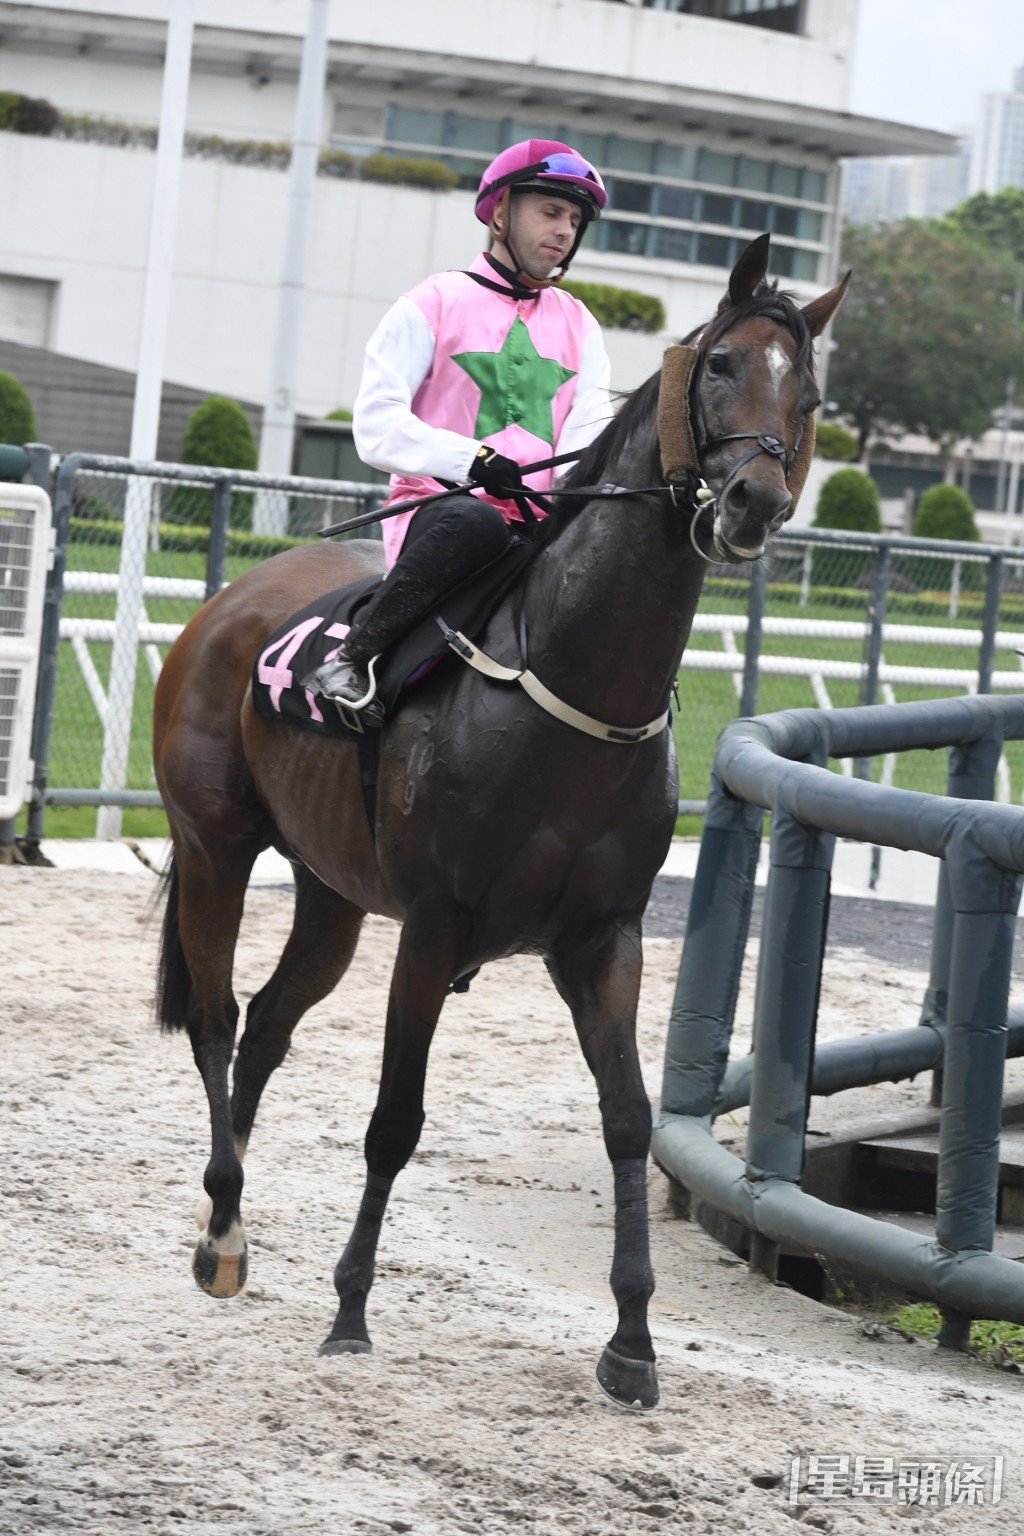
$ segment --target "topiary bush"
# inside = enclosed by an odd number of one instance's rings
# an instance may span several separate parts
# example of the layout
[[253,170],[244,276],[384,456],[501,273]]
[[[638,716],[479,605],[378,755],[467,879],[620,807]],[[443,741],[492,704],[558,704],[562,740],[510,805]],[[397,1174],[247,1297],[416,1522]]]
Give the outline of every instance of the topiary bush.
[[[255,470],[258,458],[256,442],[248,417],[237,402],[223,395],[211,395],[191,413],[183,437],[180,457],[181,463],[247,470]],[[210,526],[213,493],[212,488],[179,486],[164,493],[163,519],[169,522]],[[235,492],[231,507],[231,527],[250,529],[252,518],[252,495]]]
[[858,456],[858,440],[854,433],[835,423],[825,422],[817,425],[815,444],[815,455],[827,460],[854,461]]
[[[973,507],[966,493],[954,485],[940,484],[931,487],[920,496],[912,527],[913,536],[957,541],[978,542],[980,535],[975,521]],[[950,589],[956,562],[952,559],[913,555],[907,561],[920,588],[930,591],[944,592]],[[981,563],[970,560],[959,562],[957,577],[961,591],[979,591],[984,585],[984,571]]]
[[11,373],[0,371],[0,442],[20,446],[36,440],[37,431],[34,413],[28,394],[19,380]]
[[870,476],[862,470],[851,468],[835,472],[823,483],[819,496],[814,523],[817,527],[842,529],[873,533],[881,533],[880,500],[878,490]]
[[351,423],[353,419],[353,412],[349,409],[340,407],[331,411],[324,416],[323,420],[329,422],[336,422]]
[[569,281],[559,284],[562,289],[577,298],[587,307],[602,326],[652,333],[665,329],[667,321],[664,306],[658,298],[641,292],[601,283]]
[[913,521],[912,532],[913,536],[964,541],[978,541],[980,537],[971,501],[964,491],[954,485],[942,484],[931,487],[922,494]]

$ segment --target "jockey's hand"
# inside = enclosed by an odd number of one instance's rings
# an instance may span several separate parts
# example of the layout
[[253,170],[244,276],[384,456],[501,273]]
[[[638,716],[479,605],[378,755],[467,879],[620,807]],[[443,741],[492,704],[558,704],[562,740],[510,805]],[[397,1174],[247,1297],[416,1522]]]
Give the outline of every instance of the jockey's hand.
[[520,465],[513,460],[498,453],[488,445],[482,445],[472,463],[469,473],[471,480],[485,489],[490,495],[507,498],[509,494],[523,488],[523,480]]

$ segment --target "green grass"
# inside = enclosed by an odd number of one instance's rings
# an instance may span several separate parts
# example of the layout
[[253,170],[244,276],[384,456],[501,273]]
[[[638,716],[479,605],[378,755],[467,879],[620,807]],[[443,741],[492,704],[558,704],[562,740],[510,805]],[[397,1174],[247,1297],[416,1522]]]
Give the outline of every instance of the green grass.
[[[731,674],[682,670],[679,677],[680,711],[673,724],[680,769],[680,798],[703,801],[707,792],[714,747],[719,733],[740,712],[736,688]],[[103,729],[68,642],[62,642],[59,653],[49,783],[55,787],[95,787],[99,784]],[[885,661],[897,664],[970,668],[976,665],[976,647],[957,642],[957,630],[978,626],[980,598],[966,593],[960,618],[949,620],[947,596],[937,593],[919,595],[891,594],[890,621],[942,624],[950,629],[950,645],[935,648],[892,640],[885,645]],[[798,607],[799,587],[792,583],[770,583],[767,596],[767,614],[816,620],[865,619],[869,594],[854,588],[812,588],[807,606]],[[133,731],[127,777],[129,789],[154,789],[149,739],[154,685],[145,656],[140,651],[133,706]],[[862,662],[863,643],[836,637],[763,636],[764,655],[806,655]],[[912,752],[899,755],[896,787],[942,793],[946,783],[947,753]],[[817,705],[813,690],[806,679],[760,673],[756,713]],[[167,545],[147,557],[147,574],[204,580],[206,557],[201,551],[175,550]],[[716,576],[707,581],[700,612],[745,615],[749,589],[746,581]],[[68,570],[117,572],[120,553],[116,544],[74,541],[68,549]],[[47,836],[93,835],[95,809],[51,807],[46,814]],[[63,612],[66,617],[113,619],[116,608],[113,594],[66,593]],[[184,623],[195,610],[195,603],[174,599],[148,599],[147,614],[153,622]],[[825,679],[833,706],[850,707],[860,702],[858,681]],[[144,836],[154,822],[164,830],[161,811],[125,811],[125,835]],[[1006,752],[1015,798],[1024,783],[1024,743],[1008,743]],[[110,645],[93,642],[87,649],[105,688],[109,671]],[[947,696],[951,687],[896,687],[896,700]],[[1024,599],[1010,593],[1004,623],[1024,627]],[[721,650],[721,640],[714,634],[695,634],[689,650]],[[224,573],[231,580],[254,562],[231,556]],[[676,830],[686,835],[699,835],[701,818],[682,817]],[[873,778],[880,778],[883,765],[879,758],[872,765]],[[736,637],[742,654],[743,636]]]
[[[1024,1327],[1008,1322],[993,1320],[975,1320],[971,1322],[969,1347],[973,1354],[996,1365],[1024,1367]],[[929,1339],[937,1337],[940,1325],[939,1308],[924,1302],[909,1302],[895,1308],[881,1319],[886,1325],[908,1336]]]

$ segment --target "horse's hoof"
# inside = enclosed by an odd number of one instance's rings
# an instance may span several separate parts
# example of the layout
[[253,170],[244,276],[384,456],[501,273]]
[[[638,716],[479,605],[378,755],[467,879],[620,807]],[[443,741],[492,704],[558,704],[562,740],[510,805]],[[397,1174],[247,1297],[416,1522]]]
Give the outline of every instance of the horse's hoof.
[[643,1410],[654,1408],[660,1400],[656,1368],[653,1362],[625,1358],[606,1345],[596,1370],[596,1378],[600,1387],[609,1399],[619,1407]]
[[319,1348],[318,1352],[319,1356],[331,1356],[345,1354],[367,1354],[372,1352],[372,1343],[367,1339],[354,1338],[350,1339],[328,1337]]
[[192,1267],[196,1282],[205,1293],[216,1298],[227,1298],[236,1295],[244,1285],[247,1277],[247,1255],[244,1249],[235,1253],[221,1253],[201,1240],[195,1249]]

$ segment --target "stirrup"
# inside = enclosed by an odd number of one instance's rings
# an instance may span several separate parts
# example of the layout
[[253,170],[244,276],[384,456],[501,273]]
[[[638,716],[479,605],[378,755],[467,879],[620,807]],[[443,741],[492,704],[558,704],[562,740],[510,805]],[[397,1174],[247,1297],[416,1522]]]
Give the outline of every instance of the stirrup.
[[343,724],[354,733],[364,734],[366,729],[379,729],[386,722],[383,706],[377,696],[376,665],[381,658],[379,654],[371,659],[367,666],[368,687],[366,692],[359,700],[346,700],[337,696],[325,695],[336,708]]

